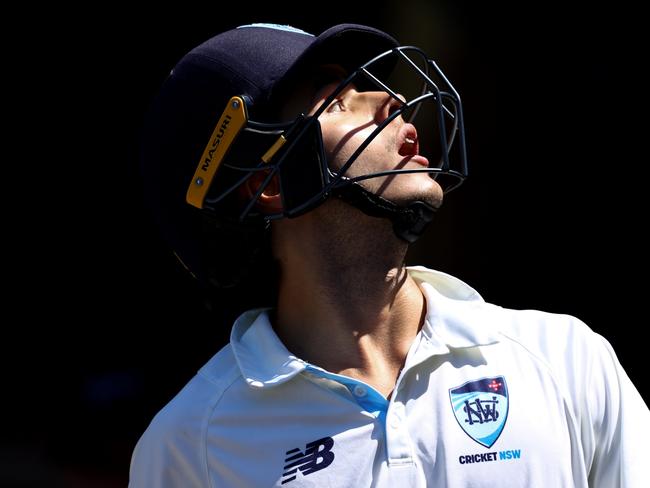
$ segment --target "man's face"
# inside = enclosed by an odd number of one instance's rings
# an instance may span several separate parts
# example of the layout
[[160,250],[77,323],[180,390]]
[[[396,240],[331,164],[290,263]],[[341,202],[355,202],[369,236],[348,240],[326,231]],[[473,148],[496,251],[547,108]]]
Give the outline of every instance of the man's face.
[[[319,117],[325,150],[327,154],[330,168],[334,171],[339,170],[354,152],[367,138],[400,104],[384,91],[358,91],[354,85],[348,85],[331,103]],[[386,126],[352,164],[345,173],[349,178],[387,170],[428,167],[428,161],[422,156],[418,155],[418,141],[417,130],[413,125],[406,123],[400,115]],[[442,202],[443,194],[441,186],[426,173],[422,172],[371,178],[360,182],[366,189],[395,203],[404,205],[416,200],[422,200],[438,208]],[[314,114],[321,104],[336,88],[341,79],[335,79],[318,88],[311,102],[309,114]]]

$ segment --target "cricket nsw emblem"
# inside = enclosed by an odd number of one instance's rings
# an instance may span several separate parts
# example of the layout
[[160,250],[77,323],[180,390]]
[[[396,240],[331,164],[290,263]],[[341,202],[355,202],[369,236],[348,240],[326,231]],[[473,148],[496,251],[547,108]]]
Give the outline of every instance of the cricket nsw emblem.
[[456,420],[467,435],[480,444],[489,448],[496,442],[504,428],[508,412],[508,393],[505,378],[500,376],[471,381],[449,390],[451,404]]

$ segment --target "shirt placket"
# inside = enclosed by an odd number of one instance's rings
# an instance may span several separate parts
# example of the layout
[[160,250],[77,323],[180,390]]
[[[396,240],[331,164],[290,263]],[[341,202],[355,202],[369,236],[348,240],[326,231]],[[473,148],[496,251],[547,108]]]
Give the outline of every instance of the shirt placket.
[[392,402],[389,407],[386,420],[386,445],[388,461],[389,466],[409,464],[413,462],[412,455],[412,442],[408,431],[405,412],[405,406],[400,402]]
[[[376,417],[379,422],[384,426],[388,465],[405,465],[413,462],[412,451],[412,443],[408,429],[405,406],[401,401],[389,401],[373,388],[366,384],[352,378],[327,372],[318,368],[308,366],[307,371],[317,377],[337,382],[345,387],[359,406]],[[395,392],[397,394],[398,382]]]

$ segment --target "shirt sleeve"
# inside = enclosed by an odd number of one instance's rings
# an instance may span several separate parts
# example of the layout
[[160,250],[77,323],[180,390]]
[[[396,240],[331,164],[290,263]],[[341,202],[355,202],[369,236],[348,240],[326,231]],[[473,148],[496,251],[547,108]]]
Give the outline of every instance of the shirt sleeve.
[[645,445],[650,436],[650,412],[639,393],[622,367],[614,351],[608,341],[601,336],[594,333],[591,338],[588,365],[584,408],[587,415],[584,419],[588,432],[583,432],[583,440],[588,439],[586,448],[593,456],[589,472],[589,486],[593,488],[635,488],[650,487],[650,470],[647,466],[645,451]]
[[172,401],[156,415],[149,426],[139,440],[132,454],[128,488],[205,488],[209,486],[207,479],[207,467],[204,456],[205,449],[201,449],[202,422],[199,415],[193,415],[191,410],[182,407],[182,401]]

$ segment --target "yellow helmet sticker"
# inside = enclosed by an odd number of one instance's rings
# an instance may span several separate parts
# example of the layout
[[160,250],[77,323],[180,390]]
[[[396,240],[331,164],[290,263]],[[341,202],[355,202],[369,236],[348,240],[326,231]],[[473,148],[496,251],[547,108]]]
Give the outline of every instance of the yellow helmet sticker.
[[202,210],[205,198],[219,167],[232,144],[247,121],[247,117],[243,99],[238,96],[234,96],[229,101],[218,122],[202,155],[188,189],[186,196],[187,203]]

